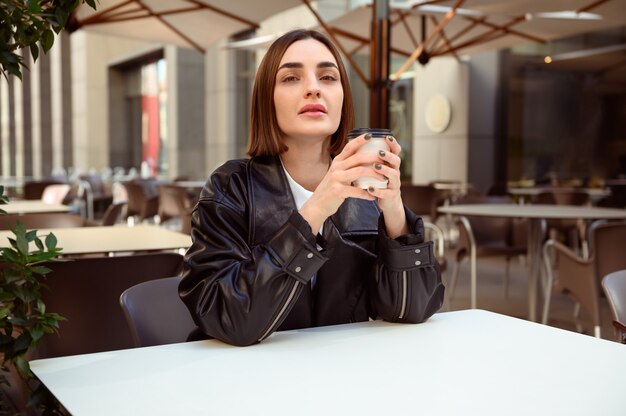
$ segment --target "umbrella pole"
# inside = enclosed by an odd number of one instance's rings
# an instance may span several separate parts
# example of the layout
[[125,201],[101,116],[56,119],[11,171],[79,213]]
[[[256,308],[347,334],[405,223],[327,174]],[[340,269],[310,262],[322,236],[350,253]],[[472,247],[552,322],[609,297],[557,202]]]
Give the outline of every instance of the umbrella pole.
[[373,14],[370,45],[370,126],[376,128],[389,128],[389,87],[390,43],[389,0],[374,0],[373,8]]

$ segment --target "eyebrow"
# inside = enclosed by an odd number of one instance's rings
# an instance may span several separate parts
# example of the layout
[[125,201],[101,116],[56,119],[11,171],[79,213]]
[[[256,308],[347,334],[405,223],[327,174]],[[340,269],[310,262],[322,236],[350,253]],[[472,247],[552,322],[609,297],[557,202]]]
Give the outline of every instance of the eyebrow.
[[[299,62],[286,62],[277,69],[279,70],[285,68],[303,68],[303,64]],[[328,61],[324,61],[317,64],[317,68],[334,68],[338,69],[337,65],[335,63]]]

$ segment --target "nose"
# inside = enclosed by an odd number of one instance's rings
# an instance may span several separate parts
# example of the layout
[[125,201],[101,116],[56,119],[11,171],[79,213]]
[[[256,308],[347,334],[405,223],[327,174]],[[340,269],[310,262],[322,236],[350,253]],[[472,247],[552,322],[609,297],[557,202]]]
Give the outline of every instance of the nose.
[[319,84],[319,83],[315,77],[312,80],[307,83],[305,93],[305,97],[308,98],[313,97],[320,98],[321,96],[321,90]]

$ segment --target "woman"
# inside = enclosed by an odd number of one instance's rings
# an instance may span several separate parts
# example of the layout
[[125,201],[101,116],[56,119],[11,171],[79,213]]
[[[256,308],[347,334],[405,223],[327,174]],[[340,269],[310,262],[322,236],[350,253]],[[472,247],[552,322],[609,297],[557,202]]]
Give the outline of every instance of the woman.
[[[283,35],[272,44],[259,67],[253,90],[249,154],[251,159],[230,161],[215,171],[204,188],[192,216],[192,245],[185,257],[183,278],[178,291],[202,333],[234,345],[249,345],[263,340],[274,331],[362,321],[379,318],[396,322],[422,322],[440,308],[444,291],[431,243],[424,243],[422,220],[403,207],[400,192],[400,145],[391,137],[386,138],[391,151],[376,153],[355,153],[370,137],[362,135],[346,144],[346,134],[354,125],[353,109],[347,75],[337,50],[324,35],[314,31],[296,30]],[[350,185],[361,176],[388,177],[388,188],[363,190]]]

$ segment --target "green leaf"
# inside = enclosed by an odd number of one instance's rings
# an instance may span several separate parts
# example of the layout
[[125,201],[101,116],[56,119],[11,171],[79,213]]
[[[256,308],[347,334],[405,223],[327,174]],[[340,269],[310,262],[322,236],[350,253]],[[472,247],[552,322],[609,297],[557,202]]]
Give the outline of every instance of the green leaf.
[[29,346],[31,341],[31,337],[29,332],[23,332],[17,339],[14,345],[14,350],[18,352],[25,352],[28,348]]
[[4,308],[0,308],[0,320],[2,320],[6,318],[9,314],[10,313],[10,309],[6,307],[2,307]]
[[18,356],[15,360],[15,364],[19,372],[24,375],[30,377],[32,373],[31,374],[30,366],[27,360],[22,356]]
[[32,268],[31,266],[31,271],[35,274],[41,275],[45,275],[51,272],[52,271],[50,268],[43,266],[33,266]]
[[40,327],[36,327],[32,329],[30,333],[33,341],[34,342],[38,341],[44,334],[44,329]]
[[39,55],[39,47],[35,44],[31,44],[30,46],[30,50],[33,61],[36,61],[38,59]]
[[50,50],[53,45],[54,41],[54,32],[48,29],[43,32],[41,39],[41,43],[46,53]]
[[48,249],[51,250],[57,247],[57,240],[56,236],[52,233],[51,233],[47,235],[45,239],[45,244]]
[[39,0],[28,0],[28,4],[27,6],[29,11],[34,14],[38,14],[42,12],[42,10],[39,4]]

